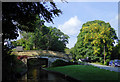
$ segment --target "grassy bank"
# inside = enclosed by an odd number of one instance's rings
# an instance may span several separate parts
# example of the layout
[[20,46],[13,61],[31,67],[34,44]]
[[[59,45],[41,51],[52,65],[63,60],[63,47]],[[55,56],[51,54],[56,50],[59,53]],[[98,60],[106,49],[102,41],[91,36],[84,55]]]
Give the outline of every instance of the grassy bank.
[[92,66],[82,65],[70,65],[66,66],[57,67],[45,68],[48,70],[59,72],[67,75],[79,80],[86,81],[84,82],[91,80],[91,81],[94,80],[118,80],[118,73],[116,72],[109,71],[104,69],[100,69],[96,67]]

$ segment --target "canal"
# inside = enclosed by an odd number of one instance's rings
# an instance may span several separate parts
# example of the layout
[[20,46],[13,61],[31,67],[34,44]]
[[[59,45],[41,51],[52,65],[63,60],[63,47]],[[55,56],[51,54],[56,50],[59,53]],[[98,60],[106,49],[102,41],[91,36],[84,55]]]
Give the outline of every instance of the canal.
[[55,82],[59,81],[64,82],[70,82],[60,76],[53,73],[48,72],[44,70],[39,67],[33,67],[28,69],[27,73],[17,80],[17,82],[46,82],[50,81]]

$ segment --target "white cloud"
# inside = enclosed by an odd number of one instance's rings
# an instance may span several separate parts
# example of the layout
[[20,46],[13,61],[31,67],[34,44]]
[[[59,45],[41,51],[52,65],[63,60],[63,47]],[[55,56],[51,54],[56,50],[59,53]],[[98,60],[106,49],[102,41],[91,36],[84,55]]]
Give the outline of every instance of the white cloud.
[[72,17],[67,21],[63,24],[62,25],[58,25],[58,29],[59,29],[66,34],[69,35],[70,39],[69,37],[69,44],[67,44],[67,47],[70,48],[74,47],[75,44],[77,40],[77,37],[79,33],[82,26],[82,22],[79,20],[77,16],[73,16],[75,17]]
[[82,23],[81,22],[78,18],[79,17],[75,16],[73,17],[72,17],[67,21],[63,24],[62,25],[58,25],[58,29],[59,29],[63,32],[68,35],[78,35],[78,34],[80,31]]

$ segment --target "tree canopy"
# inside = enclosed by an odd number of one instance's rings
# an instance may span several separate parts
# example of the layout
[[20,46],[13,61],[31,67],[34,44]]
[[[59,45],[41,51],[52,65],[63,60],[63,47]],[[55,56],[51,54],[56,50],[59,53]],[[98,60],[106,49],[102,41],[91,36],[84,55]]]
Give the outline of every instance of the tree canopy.
[[[104,53],[106,57],[107,58],[105,59],[110,58],[111,52],[113,48],[114,39],[118,39],[117,38],[115,31],[110,25],[109,23],[105,23],[104,21],[96,20],[94,21],[88,21],[88,22],[83,24],[79,34],[77,37],[77,39],[78,37],[77,42],[74,47],[74,53],[76,57],[76,59],[89,57],[92,60],[102,61],[104,56]],[[105,53],[104,52],[105,49]]]
[[19,30],[30,32],[34,30],[36,28],[33,25],[36,20],[37,20],[36,16],[40,16],[38,17],[45,20],[48,22],[53,22],[53,18],[56,16],[58,16],[62,13],[61,10],[57,8],[54,2],[25,2],[27,3],[21,2],[3,2],[2,5],[2,23],[3,31],[2,29],[3,34],[3,38],[6,39],[16,39],[18,35],[17,29],[21,29]]
[[111,56],[110,60],[111,58],[111,60],[116,59],[120,59],[120,41],[119,39],[118,43],[113,49]]
[[[37,20],[34,25],[36,27],[34,31],[35,32],[28,32],[22,31],[20,32],[23,38],[22,38],[15,43],[14,41],[13,44],[22,46],[26,49],[24,50],[32,50],[34,46],[34,49],[39,49],[48,50],[57,51],[64,52],[64,48],[66,48],[66,43],[67,45],[69,36],[65,34],[55,27],[49,26],[51,27],[48,27],[44,25],[44,21],[42,20]],[[42,26],[41,24],[40,22],[42,22]]]
[[[16,42],[12,42],[15,44],[13,45],[21,45],[27,48],[27,49],[31,49],[33,45],[33,41],[31,36],[34,36],[34,32],[37,31],[36,24],[35,26],[36,21],[42,19],[48,22],[53,22],[54,17],[58,16],[62,13],[60,9],[57,8],[54,2],[3,2],[2,5],[2,29],[3,37],[2,35],[3,44],[2,42],[3,48],[2,55],[3,71],[6,73],[2,73],[3,75],[2,79],[3,81],[10,80],[6,78],[10,78],[11,80],[14,79],[10,77],[13,75],[10,75],[11,69],[12,68],[13,68],[12,64],[16,63],[16,61],[13,61],[13,57],[10,55],[11,51],[8,47],[4,46],[4,40],[7,39],[17,39],[18,35],[18,28],[21,31],[25,31],[23,35],[25,35],[24,38],[20,39],[17,44]],[[39,27],[43,25],[44,21],[38,21],[39,25]],[[37,33],[39,33],[38,31]]]

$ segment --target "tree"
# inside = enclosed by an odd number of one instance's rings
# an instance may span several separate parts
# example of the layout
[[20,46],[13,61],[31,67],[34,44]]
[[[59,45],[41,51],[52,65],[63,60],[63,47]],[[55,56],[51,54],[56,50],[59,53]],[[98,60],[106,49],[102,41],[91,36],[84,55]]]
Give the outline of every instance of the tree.
[[55,27],[47,27],[43,25],[43,26],[39,28],[41,29],[36,29],[35,33],[32,40],[35,40],[33,41],[35,44],[36,48],[41,49],[49,50],[56,51],[62,51],[63,52],[65,47],[66,47],[67,42],[68,44],[68,40],[69,36],[63,33],[58,29]]
[[104,21],[97,20],[93,21],[90,21],[86,23],[83,24],[79,34],[77,38],[78,38],[77,42],[75,46],[76,52],[77,53],[76,56],[78,53],[78,57],[79,59],[79,55],[83,55],[81,56],[85,58],[88,57],[93,60],[96,61],[102,61],[104,58],[104,62],[105,64],[105,59],[109,59],[111,54],[111,52],[113,48],[113,44],[115,39],[117,39],[117,37],[115,31],[110,25],[109,23],[105,23]]
[[117,45],[114,47],[112,52],[110,60],[111,59],[112,60],[116,59],[120,59],[120,40],[119,40]]
[[27,32],[23,31],[22,30],[21,35],[24,37],[19,40],[17,40],[18,43],[22,46],[24,46],[22,47],[26,49],[24,50],[29,50],[33,49],[33,46],[34,44],[32,40],[33,33],[31,32]]
[[72,54],[72,58],[75,62],[76,59],[76,55],[77,57],[76,52],[77,52],[75,48],[76,47],[72,47],[70,50],[70,53]]
[[[57,8],[54,2],[25,2],[27,3],[23,2],[3,2],[2,5],[2,28],[3,26],[2,30],[3,34],[2,39],[2,46],[4,46],[4,41],[6,39],[16,39],[18,36],[18,29],[22,31],[30,32],[34,32],[35,27],[34,24],[38,18],[35,16],[39,16],[40,19],[43,19],[47,21],[48,22],[52,22],[53,24],[53,18],[60,15],[62,13],[60,9]],[[5,76],[9,77],[10,76],[6,75],[9,71],[9,70],[4,68],[6,68],[6,64],[8,66],[10,66],[10,62],[8,62],[12,60],[12,58],[9,58],[9,54],[11,54],[7,52],[11,51],[5,47],[3,47],[2,51],[3,65],[4,65],[3,68],[6,73],[4,74],[2,78],[4,79],[1,80],[9,80],[4,78],[7,77]],[[27,44],[28,45],[29,42],[27,40],[24,44]],[[24,40],[19,41],[22,42],[24,42]],[[5,60],[8,59],[7,61]],[[27,46],[25,45],[23,45],[25,46]],[[29,46],[28,47],[29,49]]]
[[[30,32],[34,30],[36,28],[33,25],[36,20],[38,19],[36,17],[38,14],[39,18],[43,18],[44,19],[48,22],[53,22],[53,18],[56,16],[60,16],[59,15],[61,12],[61,10],[57,8],[54,2],[25,2],[27,3],[21,2],[8,2],[10,3],[6,2],[3,2],[2,5],[2,18],[3,34],[3,40],[6,39],[16,39],[18,35],[17,30],[20,29],[20,30]],[[47,7],[47,5],[49,5],[50,3],[50,6]]]
[[48,42],[47,43],[48,48],[47,46],[48,51],[49,49],[55,51],[60,51],[64,52],[64,47],[65,49],[67,42],[68,44],[68,40],[69,36],[65,34],[55,27],[53,28],[54,27],[49,27],[50,30],[47,36],[48,41],[47,39]]
[[65,54],[70,54],[70,50],[67,46],[64,50],[65,52]]
[[55,27],[48,27],[44,25],[44,22],[42,26],[38,24],[40,23],[37,21],[36,20],[36,25],[35,23],[36,29],[35,28],[34,32],[30,33],[32,32],[21,32],[21,35],[24,37],[16,42],[20,43],[18,44],[21,45],[27,50],[33,49],[33,46],[35,46],[35,49],[41,49],[48,50],[57,51],[64,52],[64,48],[66,48],[66,43],[67,45],[69,36],[65,34]]

